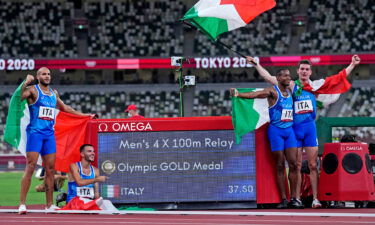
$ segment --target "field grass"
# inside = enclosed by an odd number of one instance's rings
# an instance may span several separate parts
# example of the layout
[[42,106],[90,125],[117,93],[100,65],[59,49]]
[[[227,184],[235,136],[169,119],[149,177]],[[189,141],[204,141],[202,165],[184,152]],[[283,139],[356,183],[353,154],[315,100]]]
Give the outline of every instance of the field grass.
[[[23,172],[0,172],[0,206],[18,206],[19,204],[20,187],[21,179]],[[45,204],[45,192],[35,192],[35,186],[41,183],[37,178],[33,177],[29,192],[27,198],[26,205],[41,204]],[[62,189],[66,191],[67,189],[67,181]],[[54,192],[54,201],[56,196],[60,192]]]

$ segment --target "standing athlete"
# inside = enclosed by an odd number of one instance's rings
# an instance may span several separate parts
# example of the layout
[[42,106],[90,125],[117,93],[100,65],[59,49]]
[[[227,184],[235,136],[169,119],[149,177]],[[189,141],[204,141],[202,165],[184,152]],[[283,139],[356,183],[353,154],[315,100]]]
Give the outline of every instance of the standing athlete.
[[[269,110],[270,124],[268,128],[268,138],[270,142],[272,154],[276,164],[277,174],[277,184],[281,195],[282,201],[278,206],[278,208],[287,208],[289,206],[293,208],[300,208],[301,204],[296,199],[297,177],[297,145],[295,135],[292,127],[293,125],[293,101],[291,92],[288,89],[291,79],[289,70],[285,69],[281,69],[276,74],[277,84],[272,87],[259,91],[254,92],[240,93],[235,89],[230,89],[231,96],[245,98],[267,98],[269,106]],[[285,159],[287,160],[289,167],[289,179],[292,199],[289,204],[286,197],[285,180]]]
[[39,84],[29,86],[34,79],[33,75],[27,75],[25,82],[22,86],[21,93],[22,100],[26,99],[30,113],[30,122],[26,129],[27,138],[26,149],[26,166],[24,174],[21,181],[21,188],[20,197],[19,214],[25,214],[27,210],[25,205],[27,194],[29,190],[32,176],[36,166],[39,155],[42,157],[43,163],[45,170],[45,176],[46,210],[54,210],[59,208],[53,204],[54,176],[54,170],[56,154],[56,145],[54,133],[55,116],[56,108],[65,112],[81,116],[92,116],[89,114],[84,114],[76,111],[62,102],[56,90],[52,90],[49,86],[51,79],[51,74],[49,69],[45,67],[41,67],[37,72],[36,78]]
[[[317,163],[318,149],[317,132],[315,124],[316,114],[316,96],[314,94],[304,90],[299,89],[297,83],[304,84],[308,84],[312,81],[310,79],[312,72],[311,63],[307,60],[303,60],[299,62],[297,71],[298,77],[298,81],[291,81],[290,87],[293,92],[294,108],[294,123],[293,127],[297,140],[298,147],[297,166],[298,179],[297,188],[297,198],[300,198],[301,176],[300,172],[302,163],[302,149],[306,150],[310,172],[310,179],[313,192],[313,199],[312,208],[320,208],[321,204],[318,199],[318,178]],[[277,79],[273,76],[258,63],[255,66],[253,57],[247,57],[247,61],[252,64],[263,78],[268,82],[272,84],[277,84]],[[353,55],[351,64],[341,72],[349,76],[352,71],[360,62],[360,58],[356,55]]]

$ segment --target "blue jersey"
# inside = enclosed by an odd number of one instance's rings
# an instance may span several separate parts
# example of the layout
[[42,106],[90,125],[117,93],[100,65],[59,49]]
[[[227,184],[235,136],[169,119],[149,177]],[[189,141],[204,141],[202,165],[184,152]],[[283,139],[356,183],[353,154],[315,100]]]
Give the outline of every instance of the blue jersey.
[[35,85],[38,93],[37,99],[35,103],[29,105],[30,118],[30,122],[26,129],[27,133],[40,133],[46,135],[52,135],[54,132],[55,117],[56,111],[57,99],[55,94],[51,88],[50,90],[51,94],[49,95],[43,93],[39,86],[40,85]]
[[291,93],[288,90],[288,96],[284,97],[278,87],[278,86],[275,85],[274,87],[277,92],[278,95],[276,103],[272,106],[269,109],[270,124],[277,127],[281,128],[285,128],[290,127],[293,125],[293,101]]
[[298,86],[296,85],[295,85],[293,90],[294,110],[294,123],[296,124],[308,122],[315,121],[316,117],[316,99],[315,95],[311,93],[304,90],[303,89],[301,95],[297,96],[295,94],[297,90]]
[[[94,184],[91,184],[79,187],[75,181],[70,181],[72,182],[68,182],[68,187],[67,202],[68,202],[72,199],[77,196],[82,197],[93,199],[94,199]],[[82,169],[81,162],[77,162],[77,165],[79,170],[79,174],[81,178],[81,179],[85,180],[86,179],[94,179],[95,177],[95,173],[94,169],[92,165],[90,165],[90,173],[89,175],[83,174]]]

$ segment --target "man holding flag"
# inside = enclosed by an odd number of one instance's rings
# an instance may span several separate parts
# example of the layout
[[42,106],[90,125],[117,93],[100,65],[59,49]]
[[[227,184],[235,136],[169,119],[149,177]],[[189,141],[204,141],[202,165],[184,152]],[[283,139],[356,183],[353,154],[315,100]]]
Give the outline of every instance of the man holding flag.
[[[294,109],[294,123],[293,128],[297,139],[298,153],[297,159],[298,171],[297,197],[300,198],[301,174],[300,172],[302,163],[302,149],[305,149],[308,158],[310,173],[310,179],[313,192],[313,199],[312,208],[320,208],[321,204],[318,199],[318,175],[317,166],[318,148],[317,133],[315,123],[317,107],[317,100],[321,99],[331,103],[337,100],[338,95],[349,90],[351,86],[347,79],[347,78],[355,67],[360,63],[360,59],[357,55],[353,55],[351,64],[348,67],[337,74],[326,78],[314,81],[310,80],[312,73],[311,63],[307,60],[302,60],[299,62],[297,72],[299,80],[291,81],[290,89],[293,93]],[[259,64],[255,64],[253,57],[247,57],[247,61],[253,64],[259,73],[268,83],[277,84],[277,78],[273,76]]]
[[[268,128],[268,137],[271,147],[272,154],[275,161],[277,174],[277,185],[280,192],[282,201],[278,206],[278,208],[287,208],[289,204],[290,208],[301,208],[301,203],[296,200],[297,176],[297,164],[296,160],[297,154],[297,143],[292,126],[293,126],[293,101],[291,92],[288,88],[291,81],[290,73],[288,69],[280,69],[276,74],[277,83],[274,87],[266,88],[260,91],[257,91],[241,93],[236,89],[233,88],[230,90],[231,96],[242,98],[247,98],[251,99],[256,98],[267,98],[269,107],[269,112],[270,124]],[[290,190],[292,198],[291,202],[288,204],[285,186],[285,158],[288,162],[289,168],[289,174]]]
[[46,210],[52,210],[59,209],[53,203],[53,193],[54,171],[56,155],[56,144],[54,130],[56,115],[56,108],[64,112],[80,116],[91,117],[91,115],[81,113],[64,104],[60,98],[56,90],[52,90],[49,86],[51,79],[51,74],[49,69],[45,67],[41,67],[37,72],[36,78],[39,84],[29,86],[34,79],[33,75],[27,75],[26,79],[21,86],[21,101],[26,99],[30,115],[30,121],[26,128],[27,141],[26,144],[26,154],[27,162],[24,175],[22,176],[20,199],[19,214],[25,214],[27,211],[25,204],[26,198],[30,185],[32,176],[36,166],[39,156],[41,156],[46,172],[45,180],[46,186]]

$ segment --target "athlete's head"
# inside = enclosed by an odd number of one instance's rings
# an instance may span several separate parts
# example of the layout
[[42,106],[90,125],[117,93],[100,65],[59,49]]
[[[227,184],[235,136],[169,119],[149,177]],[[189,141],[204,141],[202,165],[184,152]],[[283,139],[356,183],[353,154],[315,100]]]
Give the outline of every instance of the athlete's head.
[[285,87],[286,87],[290,85],[291,78],[290,71],[287,69],[285,68],[281,68],[283,69],[279,69],[276,73],[276,77],[279,84]]
[[82,160],[85,160],[89,162],[94,162],[95,157],[95,153],[94,148],[91,144],[83,144],[80,148],[80,152]]
[[298,65],[297,73],[299,77],[300,81],[305,82],[307,82],[312,74],[311,62],[308,60],[301,60]]
[[51,73],[49,69],[45,67],[40,67],[42,68],[38,69],[36,78],[38,79],[39,83],[45,86],[48,86],[50,84],[51,80]]

